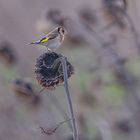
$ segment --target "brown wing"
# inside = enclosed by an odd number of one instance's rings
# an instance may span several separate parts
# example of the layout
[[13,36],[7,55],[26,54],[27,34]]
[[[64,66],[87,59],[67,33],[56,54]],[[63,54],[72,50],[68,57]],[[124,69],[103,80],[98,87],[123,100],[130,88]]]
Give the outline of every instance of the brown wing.
[[50,34],[47,36],[49,40],[56,39],[54,38],[58,37],[58,34],[57,33],[53,33],[51,34]]

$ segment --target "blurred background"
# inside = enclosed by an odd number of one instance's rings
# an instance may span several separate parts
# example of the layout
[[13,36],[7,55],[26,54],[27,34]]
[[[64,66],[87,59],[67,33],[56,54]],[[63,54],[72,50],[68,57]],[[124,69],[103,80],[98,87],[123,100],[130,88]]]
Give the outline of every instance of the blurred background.
[[41,46],[30,46],[29,43],[39,39],[54,28],[61,25],[65,27],[68,33],[64,42],[57,52],[67,57],[68,61],[74,66],[75,72],[69,79],[69,88],[72,95],[73,103],[80,136],[80,140],[140,140],[140,50],[140,38],[139,34],[140,30],[140,18],[139,14],[140,0],[134,0],[66,0],[0,0],[0,140],[72,140],[71,135],[71,126],[67,123],[63,124],[53,133],[49,135],[42,133],[40,127],[50,131],[54,128],[61,122],[69,119],[69,114],[64,87],[59,85],[55,90],[45,90],[39,95],[37,94],[42,88],[36,79],[35,70],[36,59],[41,55],[47,51],[45,47]]

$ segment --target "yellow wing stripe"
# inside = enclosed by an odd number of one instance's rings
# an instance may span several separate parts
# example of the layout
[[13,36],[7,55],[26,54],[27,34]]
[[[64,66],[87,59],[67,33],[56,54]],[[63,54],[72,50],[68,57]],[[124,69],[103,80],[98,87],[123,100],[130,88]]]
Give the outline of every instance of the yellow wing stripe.
[[43,39],[42,38],[41,43],[44,43],[48,41],[50,39],[48,37]]

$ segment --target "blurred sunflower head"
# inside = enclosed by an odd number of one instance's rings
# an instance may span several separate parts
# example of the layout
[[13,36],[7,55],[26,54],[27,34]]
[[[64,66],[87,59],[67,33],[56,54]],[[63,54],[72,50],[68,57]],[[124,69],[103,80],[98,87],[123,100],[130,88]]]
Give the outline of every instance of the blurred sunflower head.
[[12,45],[8,42],[4,41],[5,42],[1,42],[0,45],[0,60],[7,65],[10,65],[15,64],[17,59],[16,54],[13,48],[12,49]]
[[15,79],[15,80],[11,82],[11,87],[16,94],[19,99],[24,99],[24,101],[28,101],[29,98],[29,102],[34,106],[39,105],[41,103],[41,99],[40,96],[37,95],[33,85],[29,82],[23,79],[19,78]]
[[52,9],[48,11],[46,15],[47,20],[51,21],[53,24],[61,26],[64,26],[65,22],[65,17],[59,9]]

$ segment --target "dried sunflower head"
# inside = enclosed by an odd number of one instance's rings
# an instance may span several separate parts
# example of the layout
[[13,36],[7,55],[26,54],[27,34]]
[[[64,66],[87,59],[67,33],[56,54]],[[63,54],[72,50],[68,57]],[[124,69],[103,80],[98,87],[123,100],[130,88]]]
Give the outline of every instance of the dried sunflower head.
[[49,10],[46,15],[47,20],[51,21],[53,24],[61,26],[64,26],[65,22],[65,17],[59,9],[51,9],[53,10]]
[[12,88],[18,95],[26,97],[30,97],[34,95],[33,85],[32,87],[31,83],[29,83],[22,79],[14,79],[16,80],[12,81]]
[[[62,65],[60,62],[57,66],[53,67],[54,65],[55,60],[59,59],[57,58],[65,57],[60,54],[58,54],[54,52],[47,52],[42,55],[37,59],[35,67],[36,67],[35,70],[36,77],[40,85],[47,88],[48,89],[52,89],[54,88],[61,83],[65,82],[64,81],[64,79]],[[67,68],[68,78],[74,73],[74,69],[72,65],[66,60]]]
[[116,129],[123,133],[131,133],[133,130],[133,125],[132,121],[126,118],[121,120],[116,121],[114,125]]
[[13,49],[12,50],[12,46],[9,42],[3,41],[5,42],[1,42],[0,45],[0,59],[5,63],[8,65],[11,65],[15,63],[16,61],[16,55]]
[[104,8],[105,16],[107,19],[108,20],[114,21],[116,22],[116,26],[117,24],[121,29],[125,29],[126,25],[124,18],[124,14],[127,9],[127,4],[126,0],[103,0],[103,4]]
[[95,12],[97,11],[94,10],[90,8],[92,7],[87,6],[85,7],[81,7],[83,8],[79,9],[78,14],[82,21],[83,21],[90,25],[95,25],[97,22],[97,17]]
[[20,79],[15,79],[15,80],[11,82],[11,87],[16,94],[18,98],[23,99],[27,99],[23,101],[27,101],[29,98],[30,103],[34,106],[39,105],[41,103],[41,99],[40,96],[37,95],[33,85],[29,82],[25,81],[27,80],[22,79],[18,78]]

